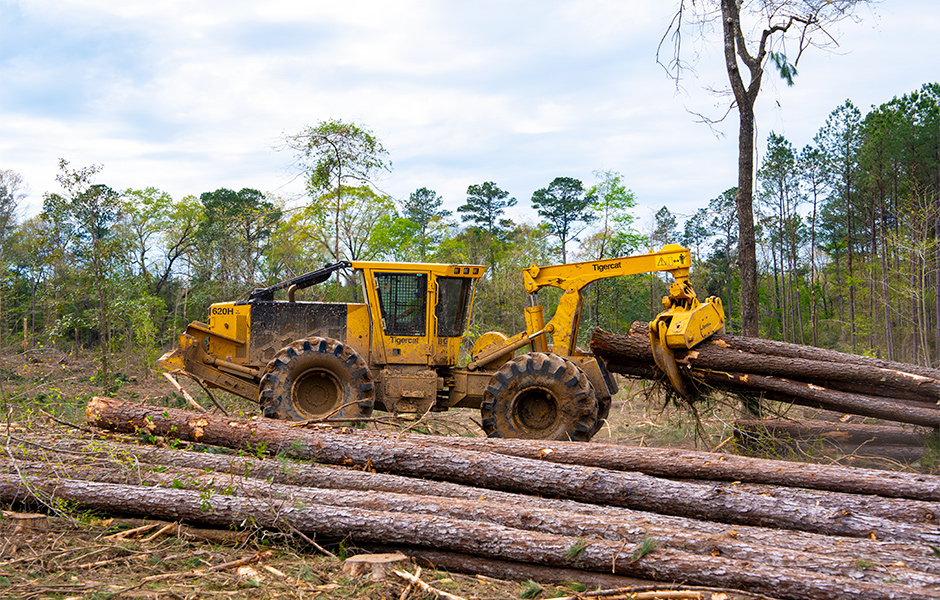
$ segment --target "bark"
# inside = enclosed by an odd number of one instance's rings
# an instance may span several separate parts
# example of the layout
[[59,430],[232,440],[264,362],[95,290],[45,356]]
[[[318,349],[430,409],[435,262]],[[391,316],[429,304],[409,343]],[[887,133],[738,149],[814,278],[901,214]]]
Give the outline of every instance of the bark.
[[393,546],[381,544],[365,544],[365,549],[376,552],[400,552],[410,557],[423,567],[473,575],[479,575],[506,580],[523,581],[531,580],[543,583],[563,583],[578,582],[590,588],[610,589],[631,586],[649,586],[656,585],[653,581],[636,579],[612,574],[590,572],[574,569],[557,568],[495,559],[487,559],[468,554],[449,552],[417,546]]
[[793,439],[808,440],[821,438],[842,445],[855,445],[872,443],[882,445],[890,444],[916,446],[921,449],[930,437],[924,433],[910,428],[875,425],[808,420],[794,421],[782,419],[766,419],[762,420],[736,420],[734,426],[747,431],[763,431],[771,435],[784,435]]
[[[661,477],[749,482],[816,489],[853,494],[867,494],[927,501],[940,500],[940,477],[920,474],[802,463],[690,450],[530,440],[448,437],[434,437],[433,444],[460,449],[484,451],[566,464],[577,464],[621,471],[635,471]],[[401,439],[418,440],[426,436],[409,436]]]
[[[897,371],[940,380],[940,370],[915,364],[884,360],[873,357],[841,352],[803,345],[793,344],[770,340],[729,335],[713,335],[705,343],[750,353],[837,363],[851,364]],[[632,323],[629,336],[648,339],[649,333],[648,323],[640,321]]]
[[[746,349],[739,348],[719,337],[688,351],[676,351],[676,359],[687,364],[693,368],[732,371],[781,377],[802,381],[821,382],[842,382],[853,385],[862,385],[917,394],[935,406],[940,396],[940,380],[904,371],[854,362],[834,362],[829,361],[771,354],[769,348],[800,346],[794,344],[768,343],[764,340],[747,339]],[[592,350],[603,358],[616,362],[621,356],[636,361],[644,360],[646,355],[640,346],[645,342],[648,346],[648,338],[643,339],[595,330],[591,344]],[[890,396],[890,391],[881,395]]]
[[767,399],[805,406],[934,428],[940,427],[940,410],[919,403],[874,396],[867,396],[832,390],[813,384],[776,377],[766,376],[737,372],[721,372],[699,369],[692,372],[695,378],[726,390],[749,391],[762,394]]
[[348,433],[301,431],[287,424],[261,419],[250,421],[147,406],[105,398],[93,398],[88,404],[86,416],[93,425],[127,431],[138,429],[154,435],[165,435],[241,449],[256,449],[262,445],[271,453],[344,465],[361,465],[388,472],[417,477],[438,478],[476,486],[550,496],[723,522],[779,527],[854,537],[867,537],[874,534],[881,538],[940,543],[940,530],[913,530],[905,525],[861,516],[845,515],[841,511],[729,491],[719,491],[681,482],[666,480],[641,474],[512,457],[487,452],[461,451],[407,441],[398,442]]
[[[720,535],[653,526],[641,517],[633,519],[563,512],[551,509],[512,506],[486,500],[447,499],[421,495],[306,488],[272,483],[238,476],[224,477],[203,470],[175,468],[171,471],[145,469],[130,473],[120,465],[84,468],[70,474],[69,478],[95,482],[167,487],[249,497],[264,502],[274,499],[289,501],[292,507],[317,505],[340,506],[393,513],[428,514],[460,520],[495,524],[517,529],[574,537],[589,537],[640,546],[646,538],[653,538],[662,547],[668,547],[695,554],[722,556],[726,558],[855,578],[880,580],[887,578],[909,585],[940,586],[940,575],[920,572],[896,564],[878,565],[881,556],[869,556],[860,548],[852,558],[842,558],[821,554],[743,542],[730,535]],[[41,476],[48,468],[42,463],[19,462],[15,465],[0,462],[0,469],[23,476]],[[871,562],[873,566],[863,571],[858,566],[859,559]],[[842,545],[850,545],[848,538]]]
[[[849,547],[843,539],[798,531],[741,526],[730,527],[706,521],[578,502],[518,494],[455,484],[293,461],[250,458],[139,446],[94,440],[85,444],[72,440],[44,444],[55,452],[52,456],[10,448],[11,454],[19,458],[45,462],[48,473],[59,473],[64,478],[102,464],[110,464],[114,457],[123,457],[123,461],[150,463],[143,468],[163,470],[170,464],[176,469],[183,467],[245,476],[270,482],[335,489],[378,491],[495,502],[505,505],[587,515],[646,524],[653,528],[682,530],[710,535],[730,536],[749,544],[782,548],[854,560],[861,553],[885,563],[904,562],[917,570],[940,573],[940,566],[927,546],[857,539]],[[62,455],[69,452],[77,454],[76,462],[62,461]],[[131,470],[137,473],[142,468],[138,466]]]
[[264,528],[293,527],[308,534],[357,541],[411,545],[417,540],[424,545],[454,552],[466,552],[484,557],[595,571],[612,571],[618,574],[661,581],[682,581],[689,584],[739,588],[794,599],[834,599],[848,597],[907,599],[940,598],[938,589],[856,581],[850,578],[829,576],[798,569],[772,567],[713,556],[699,556],[667,548],[656,549],[647,554],[634,556],[636,550],[619,543],[587,538],[575,538],[452,519],[433,515],[391,514],[386,512],[328,506],[294,507],[288,502],[274,500],[262,502],[243,497],[207,494],[188,490],[153,488],[81,481],[32,479],[28,486],[16,476],[1,476],[0,481],[0,499],[5,502],[36,500],[46,495],[77,504],[87,509],[114,512],[141,512],[157,518],[198,522],[221,526],[250,521]]

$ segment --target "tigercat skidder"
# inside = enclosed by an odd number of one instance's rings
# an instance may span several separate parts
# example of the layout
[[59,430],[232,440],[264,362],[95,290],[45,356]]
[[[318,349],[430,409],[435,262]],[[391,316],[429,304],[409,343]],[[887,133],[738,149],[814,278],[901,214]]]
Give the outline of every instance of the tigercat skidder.
[[[486,269],[481,265],[341,262],[252,293],[246,301],[212,304],[208,324],[193,321],[179,339],[179,347],[160,358],[159,365],[168,370],[183,370],[210,388],[219,388],[259,403],[265,417],[298,420],[328,417],[352,420],[369,417],[373,410],[420,414],[457,407],[480,408],[485,433],[492,437],[572,440],[587,441],[602,427],[618,385],[601,360],[576,348],[584,288],[598,279],[650,272],[670,272],[675,280],[663,301],[665,309],[650,325],[655,359],[680,393],[686,393],[671,349],[691,348],[724,326],[724,313],[719,298],[699,302],[689,283],[690,252],[684,248],[670,244],[659,251],[636,256],[524,269],[522,278],[531,303],[525,310],[526,331],[510,336],[497,332],[485,333],[475,341],[466,366],[458,366],[459,351],[467,330],[476,284]],[[326,281],[339,269],[353,269],[359,276],[366,300],[362,304],[295,301],[295,291]],[[548,285],[563,291],[553,316],[547,322],[537,292]],[[275,292],[287,288],[287,300],[275,300]]]

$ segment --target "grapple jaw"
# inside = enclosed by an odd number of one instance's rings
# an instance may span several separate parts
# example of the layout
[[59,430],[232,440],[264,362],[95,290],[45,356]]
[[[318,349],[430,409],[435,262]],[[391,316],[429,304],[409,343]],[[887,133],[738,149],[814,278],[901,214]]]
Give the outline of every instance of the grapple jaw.
[[724,331],[725,316],[720,298],[710,297],[703,302],[699,302],[687,280],[674,282],[670,289],[670,295],[663,298],[664,311],[658,315],[650,324],[649,330],[652,353],[657,366],[665,373],[676,392],[686,398],[692,397],[679,370],[674,355],[674,348],[691,349],[715,333]]

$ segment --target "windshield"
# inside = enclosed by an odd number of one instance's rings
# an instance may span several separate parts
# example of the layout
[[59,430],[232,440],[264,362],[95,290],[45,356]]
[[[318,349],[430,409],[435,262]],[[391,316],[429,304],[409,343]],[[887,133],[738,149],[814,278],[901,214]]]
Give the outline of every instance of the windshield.
[[436,315],[438,326],[437,337],[461,337],[466,330],[470,303],[473,293],[474,279],[464,278],[441,277],[437,279],[439,291],[438,302],[436,308]]

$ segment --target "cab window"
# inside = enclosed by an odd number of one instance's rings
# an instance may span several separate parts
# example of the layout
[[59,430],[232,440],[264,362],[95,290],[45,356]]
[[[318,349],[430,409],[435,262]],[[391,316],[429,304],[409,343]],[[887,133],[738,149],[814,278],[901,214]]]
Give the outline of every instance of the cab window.
[[474,280],[467,278],[439,277],[437,281],[439,293],[435,313],[437,321],[437,337],[460,337],[466,331],[470,300],[472,299]]
[[426,336],[427,292],[427,275],[410,273],[376,273],[375,275],[385,335],[410,336]]

